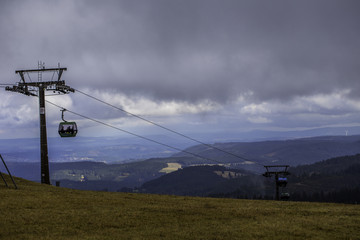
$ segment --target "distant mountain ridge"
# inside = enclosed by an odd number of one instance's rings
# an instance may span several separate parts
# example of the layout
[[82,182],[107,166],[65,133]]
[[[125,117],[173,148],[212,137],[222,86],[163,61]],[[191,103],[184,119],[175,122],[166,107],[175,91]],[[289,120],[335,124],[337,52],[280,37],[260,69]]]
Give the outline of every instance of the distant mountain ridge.
[[[51,162],[90,161],[113,163],[129,162],[135,160],[142,160],[151,158],[168,157],[179,151],[138,138],[124,135],[115,137],[80,137],[64,139],[59,137],[48,138],[49,158]],[[291,139],[310,138],[317,136],[340,136],[360,134],[360,126],[356,127],[329,127],[304,130],[280,131],[259,130],[243,131],[234,130],[230,132],[223,132],[211,131],[200,133],[195,132],[187,135],[193,138],[208,144],[218,143],[243,142],[283,141]],[[8,161],[27,162],[37,162],[40,157],[39,138],[25,138],[23,139],[0,139],[0,153],[7,156]],[[147,138],[181,149],[187,148],[193,146],[196,142],[178,136],[158,134],[160,135],[146,135]]]
[[[61,186],[79,189],[116,191],[125,188],[134,188],[139,187],[146,182],[150,181],[177,169],[191,166],[195,166],[221,164],[229,168],[241,171],[246,170],[261,175],[264,171],[263,165],[286,164],[294,166],[309,164],[340,156],[353,155],[360,153],[360,136],[325,136],[320,137],[285,140],[254,142],[241,142],[219,143],[214,144],[214,146],[244,157],[259,164],[244,163],[244,159],[240,159],[222,152],[217,151],[206,146],[200,145],[187,148],[186,150],[208,158],[217,160],[215,162],[182,153],[174,154],[173,156],[161,158],[150,158],[146,160],[110,164],[98,161],[52,162],[50,157],[50,177],[52,181],[61,181]],[[22,177],[31,180],[39,181],[40,177],[40,161],[34,162],[28,162],[8,161],[7,154],[3,154],[7,162],[10,169],[15,176]],[[79,147],[75,144],[65,149],[63,144],[56,147],[63,148],[64,153],[70,153],[87,146],[84,141]],[[96,142],[97,139],[90,139],[90,146],[97,145],[97,150],[104,154],[108,151],[108,146],[104,146]],[[111,154],[115,161],[123,153],[114,151]],[[9,145],[20,144],[14,140]],[[13,153],[8,151],[9,155]],[[90,156],[84,155],[85,158]]]
[[[304,138],[288,140],[280,140],[253,142],[241,142],[219,143],[213,144],[213,146],[242,157],[243,158],[238,158],[231,155],[203,145],[198,145],[184,149],[188,152],[194,153],[209,158],[218,160],[225,163],[239,163],[244,162],[244,158],[251,161],[264,165],[285,164],[293,166],[309,164],[335,157],[350,155],[354,155],[360,153],[360,135],[353,136],[325,136],[308,138]],[[179,157],[188,156],[190,155],[182,152],[173,155],[173,157]],[[249,165],[246,164],[241,167],[249,169]]]

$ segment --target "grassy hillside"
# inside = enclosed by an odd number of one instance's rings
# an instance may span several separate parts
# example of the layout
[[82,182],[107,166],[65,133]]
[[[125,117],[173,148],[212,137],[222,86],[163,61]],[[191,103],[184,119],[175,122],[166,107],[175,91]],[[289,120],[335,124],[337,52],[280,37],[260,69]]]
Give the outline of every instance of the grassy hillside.
[[1,218],[0,225],[0,239],[357,239],[360,234],[360,207],[356,205],[261,201],[167,196],[138,194],[99,192],[74,190],[39,184],[16,178],[19,190],[6,188],[2,181],[0,185],[1,200],[0,205]]

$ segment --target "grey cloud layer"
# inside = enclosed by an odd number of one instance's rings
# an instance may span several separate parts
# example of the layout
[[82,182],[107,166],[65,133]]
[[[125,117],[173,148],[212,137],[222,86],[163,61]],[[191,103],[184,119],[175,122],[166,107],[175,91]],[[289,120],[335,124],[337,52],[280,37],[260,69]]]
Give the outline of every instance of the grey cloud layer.
[[51,2],[47,1],[19,2],[15,4],[10,1],[1,2],[1,31],[2,71],[22,67],[33,67],[37,60],[44,60],[50,65],[61,62],[69,68],[66,78],[74,85],[80,87],[114,89],[129,95],[139,94],[162,100],[196,101],[206,99],[221,102],[225,102],[251,91],[254,99],[266,100],[277,99],[291,99],[296,96],[304,96],[319,93],[330,93],[338,89],[348,88],[354,90],[350,94],[355,93],[359,90],[360,62],[360,33],[358,29],[360,20],[360,2],[355,0],[331,1],[289,1],[285,0],[265,1],[239,1],[235,0],[217,1],[182,1],[178,0],[130,1],[68,1]]

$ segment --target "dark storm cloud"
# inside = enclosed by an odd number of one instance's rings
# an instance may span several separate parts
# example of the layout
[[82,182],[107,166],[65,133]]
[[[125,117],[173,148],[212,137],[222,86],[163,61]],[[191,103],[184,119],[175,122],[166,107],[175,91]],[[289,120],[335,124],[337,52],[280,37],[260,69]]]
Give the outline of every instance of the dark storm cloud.
[[[126,9],[127,19],[132,24],[121,27],[121,19],[111,19],[120,24],[119,28],[109,28],[115,31],[114,36],[115,42],[108,40],[112,43],[111,54],[115,52],[113,68],[115,81],[107,82],[120,87],[125,92],[139,92],[148,93],[158,98],[194,100],[206,98],[222,101],[249,91],[254,92],[254,96],[261,99],[288,98],[295,96],[331,92],[339,88],[358,88],[359,64],[359,3],[355,1],[204,1],[148,1],[124,7],[120,3],[118,9],[107,9],[112,17],[117,15],[113,12]],[[117,78],[117,65],[121,70]],[[125,59],[131,61],[125,63]]]
[[30,66],[40,58],[50,64],[61,62],[69,68],[66,76],[74,86],[116,90],[128,95],[144,95],[161,100],[196,101],[206,99],[223,102],[251,92],[254,99],[264,100],[279,99],[287,99],[319,93],[328,93],[344,88],[359,90],[360,60],[359,1],[333,1],[329,0],[317,1],[290,1],[286,0],[264,1],[240,1],[236,0],[216,1],[153,0],[149,1],[50,1],[19,2],[17,7],[10,1],[2,3],[1,30],[2,51],[7,58],[3,56],[1,62],[12,61],[12,65]]

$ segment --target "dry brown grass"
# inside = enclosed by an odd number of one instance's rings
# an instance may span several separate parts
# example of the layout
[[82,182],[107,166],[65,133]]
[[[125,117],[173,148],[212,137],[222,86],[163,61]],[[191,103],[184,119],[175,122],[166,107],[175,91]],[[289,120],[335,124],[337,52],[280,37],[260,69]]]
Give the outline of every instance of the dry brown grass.
[[0,209],[1,213],[0,230],[0,239],[359,239],[360,233],[360,209],[359,205],[264,201],[167,196],[140,194],[117,193],[82,191],[54,187],[31,182],[21,179],[16,179],[19,189],[8,189],[0,182]]

